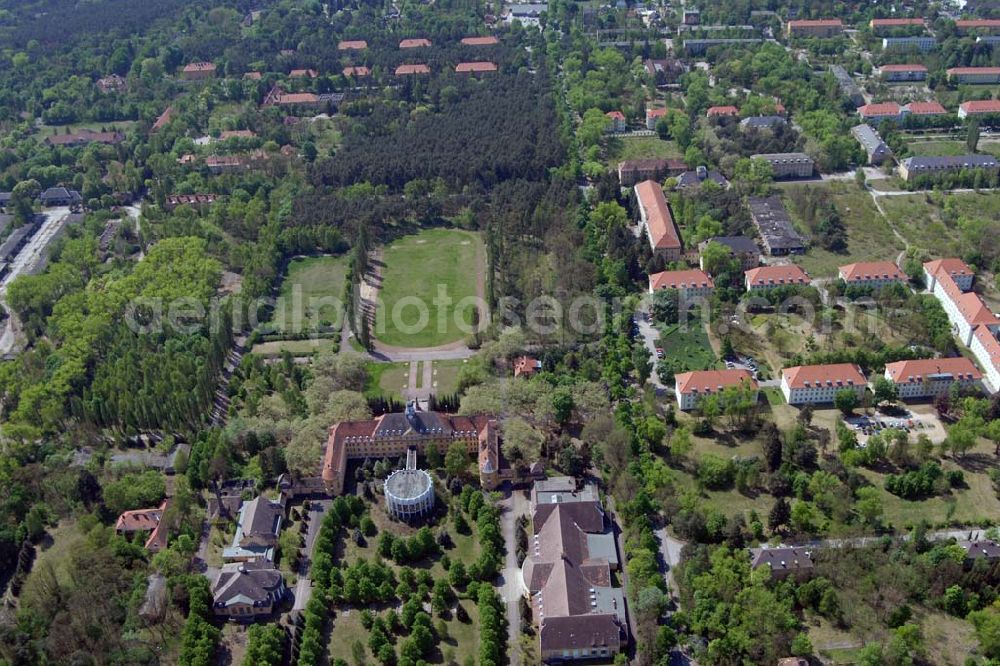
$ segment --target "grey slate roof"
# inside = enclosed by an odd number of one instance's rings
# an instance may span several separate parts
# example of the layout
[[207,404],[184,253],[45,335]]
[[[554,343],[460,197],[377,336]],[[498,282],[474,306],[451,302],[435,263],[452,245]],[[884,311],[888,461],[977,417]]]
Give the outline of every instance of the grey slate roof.
[[972,560],[979,559],[985,559],[988,561],[994,561],[1000,559],[1000,544],[991,540],[976,540],[972,541],[966,540],[961,540],[957,542],[966,552],[967,558]]
[[786,124],[786,120],[782,117],[777,115],[766,115],[764,116],[754,116],[745,118],[739,122],[741,126],[756,129],[772,129]]
[[904,159],[903,163],[908,170],[924,170],[977,168],[999,168],[1000,164],[992,155],[963,155],[961,156],[915,156]]
[[212,588],[214,607],[220,609],[236,603],[245,603],[259,608],[272,606],[284,596],[285,588],[281,574],[273,566],[270,562],[250,561],[236,564],[228,564],[223,566]]
[[696,169],[680,174],[677,178],[676,187],[681,189],[691,187],[696,187],[706,180],[710,180],[724,188],[729,186],[728,180],[719,172],[713,170],[699,173]]
[[761,567],[767,567],[773,572],[812,571],[814,564],[812,558],[812,553],[809,549],[802,547],[789,547],[783,546],[774,548],[757,548],[751,549],[751,568],[755,570]]

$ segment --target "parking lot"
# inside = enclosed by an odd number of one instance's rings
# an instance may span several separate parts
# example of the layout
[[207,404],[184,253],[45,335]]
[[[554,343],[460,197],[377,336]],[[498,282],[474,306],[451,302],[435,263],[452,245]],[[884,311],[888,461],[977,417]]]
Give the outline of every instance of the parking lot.
[[857,433],[859,445],[864,446],[868,437],[887,429],[897,429],[909,433],[912,439],[922,434],[927,436],[935,443],[939,443],[945,439],[946,431],[931,407],[927,406],[919,409],[905,408],[895,410],[889,415],[876,410],[870,415],[857,415],[845,417],[844,422]]

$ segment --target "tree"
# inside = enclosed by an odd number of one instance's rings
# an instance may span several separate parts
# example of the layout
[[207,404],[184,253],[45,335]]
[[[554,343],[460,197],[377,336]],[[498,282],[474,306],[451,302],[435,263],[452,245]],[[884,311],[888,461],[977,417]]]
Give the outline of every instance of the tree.
[[851,389],[842,389],[836,392],[834,400],[835,407],[845,414],[851,414],[858,404],[858,397],[855,391]]
[[653,296],[650,308],[652,316],[657,322],[669,325],[676,324],[679,316],[679,305],[680,293],[675,289],[660,289],[655,292]]
[[34,179],[30,179],[16,184],[12,190],[10,203],[16,222],[20,225],[26,224],[32,220],[34,215],[34,207],[35,201],[41,193],[42,189],[40,183]]
[[789,505],[787,499],[783,497],[779,497],[775,502],[770,511],[768,519],[768,527],[773,531],[777,531],[780,527],[789,525],[791,517],[791,510]]
[[249,627],[248,634],[247,650],[242,666],[279,666],[282,662],[284,638],[285,634],[279,625],[273,624],[256,624]]
[[980,138],[980,130],[978,122],[972,121],[968,123],[966,139],[966,145],[968,152],[973,154],[977,152],[978,143]]
[[791,644],[791,654],[798,657],[810,657],[813,653],[813,647],[807,633],[801,633],[796,635]]
[[503,421],[503,440],[502,444],[504,456],[516,467],[525,467],[540,459],[542,446],[545,440],[544,434],[537,430],[521,417],[513,417]]
[[883,376],[878,376],[873,383],[873,394],[875,405],[884,404],[895,404],[898,399],[898,391],[895,383],[891,380]]
[[861,518],[869,525],[877,525],[883,513],[883,505],[878,490],[872,487],[863,487],[856,490],[857,501],[855,504],[855,508]]
[[445,470],[447,475],[451,477],[464,477],[468,474],[469,461],[469,457],[465,443],[456,441],[450,444],[445,457]]
[[1000,658],[1000,601],[995,601],[992,606],[970,613],[967,618],[975,628],[975,633],[983,653],[990,658]]

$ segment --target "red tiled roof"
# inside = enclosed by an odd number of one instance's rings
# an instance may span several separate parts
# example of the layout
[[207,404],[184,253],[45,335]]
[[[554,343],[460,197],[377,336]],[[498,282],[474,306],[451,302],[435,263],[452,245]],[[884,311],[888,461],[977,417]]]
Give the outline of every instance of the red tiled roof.
[[344,68],[342,72],[344,76],[365,77],[370,75],[370,69],[365,66],[350,66]]
[[788,21],[787,25],[791,27],[842,27],[842,21],[839,19],[801,19]]
[[707,117],[726,116],[735,116],[739,115],[739,111],[737,107],[730,105],[725,106],[713,106],[707,109],[706,115]]
[[467,37],[462,39],[461,43],[466,45],[477,46],[495,45],[499,43],[498,37],[493,36],[481,36],[477,37]]
[[906,275],[891,261],[879,261],[875,262],[858,262],[839,267],[839,276],[847,282],[874,279],[892,279],[902,281],[906,279]]
[[956,258],[944,258],[923,263],[924,270],[930,275],[940,277],[940,275],[961,276],[974,275],[972,270],[963,260]]
[[646,109],[646,118],[655,118],[664,117],[668,110],[665,108],[656,108],[652,109]]
[[153,132],[158,131],[171,121],[173,111],[172,106],[168,106],[165,110],[152,125],[151,130]]
[[424,47],[431,46],[431,42],[425,38],[412,38],[410,39],[403,39],[400,43],[398,48],[402,49]]
[[901,108],[896,102],[885,102],[868,104],[857,108],[857,113],[862,117],[896,116],[901,113]]
[[917,71],[928,72],[927,67],[921,64],[890,64],[881,66],[881,71],[886,72],[906,72]]
[[647,180],[635,185],[636,196],[646,213],[648,232],[656,249],[680,249],[682,245],[675,223],[665,198],[662,187],[657,181]]
[[607,117],[618,120],[623,120],[626,118],[622,112],[615,110],[617,111],[611,111],[606,113]]
[[277,103],[283,105],[306,104],[316,103],[319,99],[319,98],[316,94],[307,92],[301,93],[285,93],[278,96]]
[[1000,325],[1000,320],[986,305],[979,294],[972,292],[965,292],[952,299],[960,313],[969,325],[973,327],[983,325]]
[[748,370],[742,369],[727,369],[723,370],[694,371],[677,374],[675,378],[676,386],[681,394],[696,392],[704,394],[716,392],[726,387],[739,385],[745,381],[752,389],[757,389],[758,385]]
[[975,114],[1000,113],[1000,100],[977,100],[964,102],[959,107],[967,114]]
[[254,80],[258,80],[262,79],[262,73],[258,71],[249,71],[251,72],[246,72],[243,76],[244,79]]
[[650,286],[654,291],[663,288],[672,289],[695,288],[714,288],[714,283],[711,277],[705,271],[698,269],[667,271],[651,274],[649,278]]
[[1000,19],[960,19],[955,21],[956,28],[963,29],[986,28],[1000,28]]
[[315,78],[318,76],[318,72],[314,69],[294,69],[290,71],[289,76],[292,78]]
[[395,75],[400,76],[400,75],[423,74],[429,74],[431,69],[425,64],[404,64],[397,67],[395,71]]
[[949,76],[972,74],[981,74],[1000,75],[1000,67],[956,67],[947,69],[947,75]]
[[922,102],[912,102],[906,105],[906,109],[913,115],[933,115],[946,114],[947,110],[939,103],[935,101],[926,101]]
[[367,48],[367,42],[364,40],[346,40],[338,43],[337,50],[362,50]]
[[869,22],[871,27],[892,27],[915,26],[920,26],[924,25],[924,18],[882,18],[880,19],[873,19]]
[[866,380],[859,366],[855,364],[843,363],[835,364],[798,366],[782,369],[782,380],[793,389],[834,385],[839,385],[845,388],[851,386],[862,386],[866,385]]
[[231,138],[253,138],[257,135],[251,130],[228,130],[220,132],[219,140],[224,141]]
[[216,65],[209,62],[194,62],[196,63],[191,63],[185,66],[183,70],[186,73],[203,72],[216,70]]
[[456,73],[467,73],[490,72],[497,71],[497,66],[495,63],[487,61],[476,61],[474,62],[464,62],[457,65],[455,69]]
[[982,378],[982,374],[968,358],[962,357],[910,360],[887,363],[885,367],[886,372],[892,381],[898,384],[913,384],[922,382],[925,376],[950,374],[956,379],[978,380]]
[[751,286],[774,285],[808,285],[811,281],[807,273],[800,266],[793,264],[762,266],[746,271],[745,276]]
[[978,326],[974,332],[974,337],[979,340],[986,352],[990,362],[994,368],[1000,369],[1000,343],[989,329],[985,326]]
[[516,377],[525,374],[532,374],[541,369],[541,364],[537,359],[524,355],[523,355],[515,359],[514,364],[514,376]]

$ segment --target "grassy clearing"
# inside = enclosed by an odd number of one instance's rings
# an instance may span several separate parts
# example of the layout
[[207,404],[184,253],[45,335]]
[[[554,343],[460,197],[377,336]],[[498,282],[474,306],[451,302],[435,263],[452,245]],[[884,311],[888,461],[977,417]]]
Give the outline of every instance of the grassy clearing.
[[853,183],[831,182],[827,183],[787,183],[779,186],[786,207],[793,221],[803,231],[807,231],[788,195],[796,188],[825,189],[829,191],[831,201],[837,209],[848,233],[848,247],[845,253],[833,253],[818,247],[811,247],[806,255],[793,259],[813,277],[836,277],[839,266],[855,262],[894,259],[903,246],[876,207],[869,194]]
[[371,396],[380,395],[399,398],[402,392],[408,385],[408,379],[409,363],[369,363],[368,368],[368,381],[365,388],[365,394]]
[[674,141],[665,141],[655,136],[649,137],[640,136],[638,137],[610,137],[607,144],[608,164],[610,168],[616,168],[618,163],[624,160],[654,158],[683,158],[682,152]]
[[285,350],[294,356],[310,356],[322,352],[336,349],[338,342],[333,339],[316,339],[312,340],[284,340],[259,343],[253,346],[252,353],[271,358],[280,357]]
[[911,154],[921,156],[957,156],[967,154],[967,149],[964,141],[953,140],[937,140],[933,141],[912,141],[907,144]]
[[456,392],[458,387],[458,376],[461,369],[468,362],[464,360],[433,361],[433,391],[438,395],[450,394]]
[[291,332],[311,329],[320,326],[331,326],[339,330],[343,323],[343,295],[347,266],[347,256],[294,258],[289,264],[272,320],[273,326],[279,331]]
[[46,567],[51,567],[57,580],[62,584],[69,586],[73,582],[70,577],[68,556],[82,543],[85,537],[75,521],[63,520],[55,527],[49,529],[46,537],[37,549],[37,555],[31,571],[26,578],[22,594],[30,595],[36,580],[40,574],[35,573]]
[[664,350],[665,359],[679,361],[682,367],[691,370],[710,369],[718,365],[718,359],[712,350],[708,336],[702,325],[689,325],[685,330],[677,325],[662,328],[658,345]]
[[[457,321],[469,326],[473,320],[474,304],[460,301],[477,296],[477,276],[482,272],[485,253],[479,235],[471,232],[447,229],[432,229],[396,240],[385,248],[382,289],[379,294],[380,303],[375,328],[375,336],[384,344],[403,347],[427,347],[441,345],[461,340],[466,334]],[[438,305],[434,301],[442,294],[451,299],[449,303]],[[427,316],[426,322],[421,323],[421,312]]]

